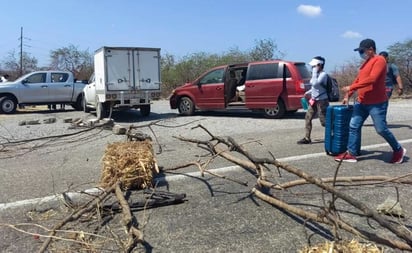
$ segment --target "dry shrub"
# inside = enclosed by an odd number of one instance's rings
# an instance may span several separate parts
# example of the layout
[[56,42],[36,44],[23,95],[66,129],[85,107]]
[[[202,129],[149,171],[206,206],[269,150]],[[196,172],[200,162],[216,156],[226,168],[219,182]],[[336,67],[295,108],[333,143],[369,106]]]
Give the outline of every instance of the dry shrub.
[[361,243],[356,240],[350,240],[352,241],[329,242],[327,242],[310,247],[306,246],[303,250],[299,251],[299,253],[380,253],[384,252],[375,245],[371,243]]
[[151,187],[153,184],[153,177],[159,172],[157,164],[155,159],[151,141],[148,139],[143,141],[138,141],[118,142],[110,144],[106,147],[105,153],[103,157],[103,168],[100,185],[105,188],[110,186],[120,180],[123,189],[143,189]]

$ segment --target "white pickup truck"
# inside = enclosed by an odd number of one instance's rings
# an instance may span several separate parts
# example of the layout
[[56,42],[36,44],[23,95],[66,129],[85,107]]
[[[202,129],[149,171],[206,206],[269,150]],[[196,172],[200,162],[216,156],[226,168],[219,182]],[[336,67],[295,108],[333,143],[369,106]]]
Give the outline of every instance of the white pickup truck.
[[0,83],[0,113],[10,114],[15,113],[18,105],[38,105],[61,104],[70,104],[75,110],[83,110],[82,103],[82,92],[85,85],[83,82],[77,82],[71,72],[65,71],[37,71],[25,75],[12,82]]

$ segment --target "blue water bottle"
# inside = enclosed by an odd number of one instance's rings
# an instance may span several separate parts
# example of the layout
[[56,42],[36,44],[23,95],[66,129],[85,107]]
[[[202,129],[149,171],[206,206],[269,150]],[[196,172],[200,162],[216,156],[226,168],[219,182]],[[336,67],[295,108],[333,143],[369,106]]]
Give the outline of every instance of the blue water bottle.
[[307,97],[302,97],[301,100],[301,104],[303,109],[306,110],[308,109],[308,102],[306,98]]

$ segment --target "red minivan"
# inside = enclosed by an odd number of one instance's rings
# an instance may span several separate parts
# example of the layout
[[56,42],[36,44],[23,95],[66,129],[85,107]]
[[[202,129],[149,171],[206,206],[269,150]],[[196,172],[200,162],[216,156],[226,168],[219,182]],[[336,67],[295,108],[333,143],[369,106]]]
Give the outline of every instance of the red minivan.
[[204,73],[194,81],[183,85],[175,89],[169,97],[171,109],[178,109],[181,115],[193,115],[196,110],[217,110],[246,109],[256,111],[261,111],[267,118],[282,118],[286,112],[295,112],[302,107],[300,100],[303,96],[305,92],[305,84],[309,83],[310,78],[310,74],[304,62],[295,62],[279,60],[272,60],[268,61],[252,62],[240,64],[228,65],[216,67]]

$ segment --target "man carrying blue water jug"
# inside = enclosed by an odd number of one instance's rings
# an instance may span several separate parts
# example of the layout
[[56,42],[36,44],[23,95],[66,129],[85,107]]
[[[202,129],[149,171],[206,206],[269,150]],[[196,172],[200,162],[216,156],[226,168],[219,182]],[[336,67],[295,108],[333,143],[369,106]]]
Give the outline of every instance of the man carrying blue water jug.
[[334,157],[335,161],[353,162],[357,162],[357,157],[359,154],[361,139],[361,133],[362,127],[366,119],[371,115],[376,132],[385,139],[387,143],[391,146],[393,153],[390,163],[402,163],[407,150],[402,147],[390,130],[388,128],[386,118],[388,106],[388,98],[386,92],[385,83],[387,67],[384,57],[376,54],[376,47],[375,42],[371,39],[365,39],[360,42],[359,47],[353,50],[358,51],[359,55],[364,61],[361,66],[357,76],[351,85],[343,87],[342,91],[346,93],[342,104],[347,104],[350,98],[356,90],[358,94],[357,99],[354,104],[349,126],[349,134],[347,147],[347,151]]
[[308,101],[308,108],[305,117],[305,137],[297,142],[297,144],[310,144],[311,142],[312,121],[317,113],[322,126],[325,127],[325,121],[327,108],[329,104],[328,96],[326,91],[327,81],[327,74],[324,72],[325,60],[322,56],[315,56],[309,63],[312,69],[312,76],[310,81],[311,87],[309,91],[305,95]]

